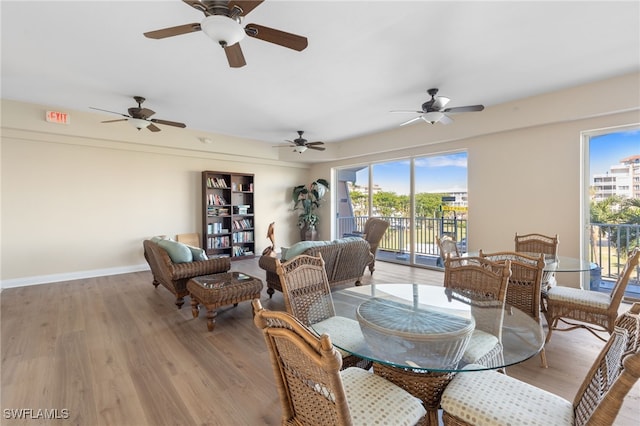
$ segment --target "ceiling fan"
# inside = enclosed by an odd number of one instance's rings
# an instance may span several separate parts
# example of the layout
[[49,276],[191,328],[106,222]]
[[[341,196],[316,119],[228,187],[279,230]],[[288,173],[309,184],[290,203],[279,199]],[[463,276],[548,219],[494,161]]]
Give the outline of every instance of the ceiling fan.
[[475,105],[458,107],[446,108],[444,107],[450,102],[449,98],[442,96],[436,96],[438,92],[438,88],[433,88],[426,91],[432,98],[421,105],[421,111],[407,110],[402,110],[390,111],[394,113],[417,113],[421,115],[402,123],[401,126],[409,124],[422,118],[426,123],[434,124],[438,122],[442,124],[450,124],[453,120],[445,113],[455,113],[481,111],[484,109],[484,105]]
[[226,1],[212,0],[182,0],[188,5],[204,13],[205,19],[199,23],[192,23],[143,33],[147,38],[160,39],[193,32],[202,31],[221,46],[224,50],[230,67],[236,68],[245,66],[246,62],[239,43],[245,35],[298,51],[304,50],[308,44],[308,38],[252,23],[242,27],[241,22],[246,15],[261,4],[264,0],[247,1],[233,0]]
[[146,98],[139,96],[134,96],[134,100],[138,103],[137,107],[128,108],[128,114],[125,114],[116,112],[93,107],[89,107],[92,109],[120,115],[127,118],[112,120],[102,121],[102,123],[108,123],[124,121],[128,121],[133,126],[139,130],[146,128],[153,132],[158,132],[162,130],[153,123],[183,128],[187,126],[183,123],[157,119],[148,118],[155,114],[155,112],[147,108],[143,108],[142,105]]
[[304,139],[303,136],[304,131],[298,130],[297,132],[299,137],[293,140],[285,140],[291,144],[289,145],[278,145],[273,147],[294,147],[293,152],[303,153],[308,149],[316,150],[320,151],[324,151],[326,148],[319,145],[324,145],[324,142],[318,141],[312,142],[308,142],[307,139]]

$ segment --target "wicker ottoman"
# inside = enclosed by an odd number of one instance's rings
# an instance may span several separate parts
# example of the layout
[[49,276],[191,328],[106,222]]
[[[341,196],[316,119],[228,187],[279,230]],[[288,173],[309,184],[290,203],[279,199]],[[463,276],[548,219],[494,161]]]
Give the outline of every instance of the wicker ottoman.
[[192,313],[194,318],[198,317],[200,304],[205,305],[207,312],[207,327],[210,332],[214,329],[216,313],[215,309],[219,307],[233,304],[235,307],[240,302],[249,300],[260,297],[263,284],[261,280],[255,277],[239,272],[228,272],[224,273],[195,277],[187,282],[187,290],[189,291],[191,299]]

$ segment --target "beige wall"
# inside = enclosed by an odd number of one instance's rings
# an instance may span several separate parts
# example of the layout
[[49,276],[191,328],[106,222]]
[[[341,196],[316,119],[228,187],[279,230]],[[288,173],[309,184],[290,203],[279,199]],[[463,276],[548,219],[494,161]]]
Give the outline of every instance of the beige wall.
[[[512,247],[514,232],[559,233],[561,255],[576,256],[580,255],[581,171],[581,132],[640,123],[640,74],[633,74],[491,107],[481,113],[459,114],[450,126],[431,126],[421,123],[331,145],[324,154],[324,162],[310,167],[299,162],[279,160],[281,153],[266,143],[163,127],[161,133],[137,132],[122,123],[111,125],[97,123],[104,116],[73,111],[71,125],[63,126],[44,122],[44,112],[48,107],[3,100],[2,105],[2,274],[2,287],[57,281],[77,277],[125,272],[146,268],[142,255],[141,239],[157,234],[171,235],[198,230],[200,222],[200,170],[221,170],[256,174],[256,229],[258,253],[268,244],[264,235],[270,221],[276,221],[276,246],[288,246],[299,239],[289,199],[291,187],[321,177],[330,178],[335,167],[460,150],[468,150],[469,202],[469,249],[499,250]],[[330,205],[326,202],[321,211],[323,225],[331,215]],[[321,226],[321,238],[332,238],[329,226]],[[211,137],[213,144],[201,144],[200,137]]]

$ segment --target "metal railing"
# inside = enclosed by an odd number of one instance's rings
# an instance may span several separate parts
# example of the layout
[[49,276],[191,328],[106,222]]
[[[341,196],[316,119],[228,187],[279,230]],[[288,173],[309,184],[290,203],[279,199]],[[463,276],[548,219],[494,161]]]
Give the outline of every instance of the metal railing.
[[[617,279],[626,261],[626,254],[635,247],[640,246],[640,224],[605,224],[593,223],[591,227],[591,246],[590,261],[598,265],[599,278],[611,282]],[[431,256],[435,258],[439,256],[439,252],[436,242],[436,236],[447,234],[459,241],[459,250],[466,253],[467,221],[462,219],[451,219],[416,217],[415,246],[414,252],[416,256]],[[410,231],[411,219],[407,217],[379,217],[390,222],[390,227],[381,240],[378,250],[401,254],[410,253]],[[341,217],[337,219],[337,229],[340,236],[357,231],[362,231],[368,216],[357,216],[353,217]],[[629,285],[640,286],[638,267],[631,277]]]

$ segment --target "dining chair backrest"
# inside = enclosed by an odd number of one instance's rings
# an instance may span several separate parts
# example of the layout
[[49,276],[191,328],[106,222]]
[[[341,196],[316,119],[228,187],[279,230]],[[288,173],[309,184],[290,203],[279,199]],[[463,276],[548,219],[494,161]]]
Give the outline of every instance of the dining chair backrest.
[[335,315],[335,311],[332,299],[331,292],[321,253],[317,257],[305,255],[299,255],[283,263],[276,259],[276,271],[279,277],[285,303],[286,310],[300,321],[307,326],[319,322]]
[[288,313],[280,311],[270,311],[263,309],[259,300],[255,299],[252,303],[255,315],[254,322],[263,332],[275,373],[276,383],[281,402],[282,424],[309,424],[350,425],[352,422],[340,373],[342,362],[341,356],[334,348],[328,335],[315,336],[297,319]]
[[640,261],[640,247],[637,247],[627,255],[627,260],[622,270],[619,274],[615,284],[610,293],[610,305],[615,307],[616,311],[621,302],[627,287],[632,274],[636,268],[638,268]]
[[576,425],[591,424],[612,424],[626,395],[637,380],[640,375],[640,349],[638,345],[638,336],[640,332],[640,304],[635,303],[630,310],[622,314],[616,319],[613,333],[596,359],[578,391],[573,402]]
[[457,243],[452,237],[445,235],[441,237],[437,235],[436,240],[440,252],[440,256],[443,262],[445,261],[447,257],[459,257],[460,255]]
[[498,263],[482,257],[449,257],[445,260],[444,283],[444,287],[455,291],[474,301],[492,300],[504,303],[506,299],[506,295],[509,277],[511,276],[511,262],[508,260]]
[[557,233],[554,237],[536,233],[521,235],[516,234],[515,235],[515,251],[520,252],[541,253],[554,256],[557,256],[559,240]]
[[506,295],[506,302],[507,304],[523,311],[536,320],[540,322],[540,306],[541,284],[545,267],[544,254],[540,254],[536,257],[514,252],[503,252],[485,253],[480,249],[479,256],[498,263],[510,261],[511,274],[508,285]]

